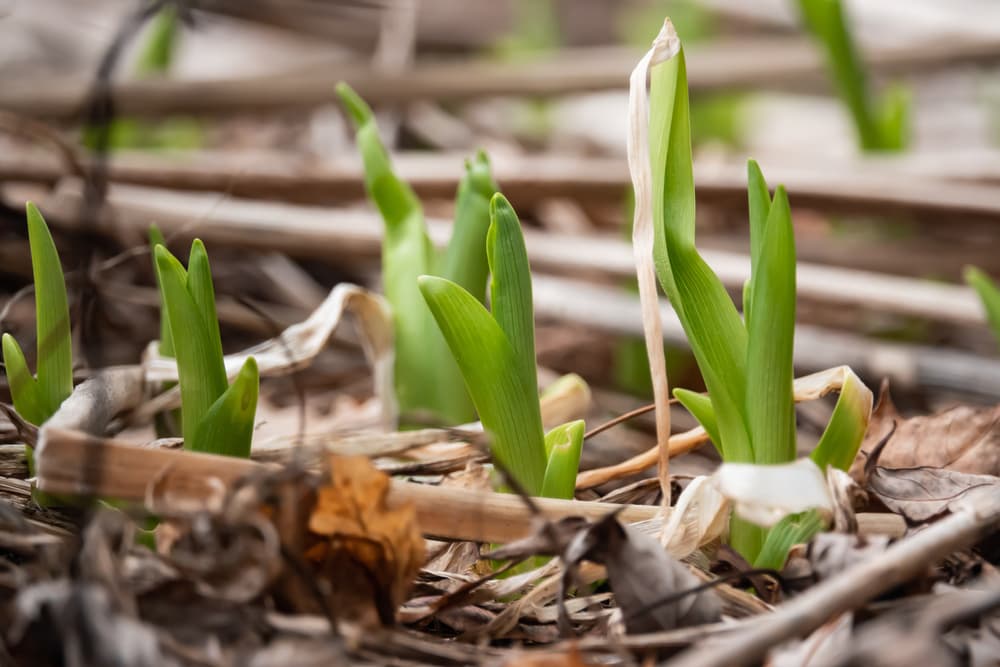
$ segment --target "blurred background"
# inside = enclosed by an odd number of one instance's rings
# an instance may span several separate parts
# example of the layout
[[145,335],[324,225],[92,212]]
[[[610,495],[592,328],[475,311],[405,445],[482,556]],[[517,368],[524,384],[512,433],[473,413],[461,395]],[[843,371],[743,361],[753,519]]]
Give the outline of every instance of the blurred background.
[[[114,363],[134,363],[158,332],[157,299],[145,239],[149,223],[160,224],[177,253],[199,235],[211,251],[227,350],[243,347],[303,318],[338,281],[377,286],[381,220],[365,199],[359,158],[333,88],[347,80],[374,108],[397,170],[421,195],[434,238],[445,239],[462,161],[481,147],[489,153],[498,182],[524,221],[535,277],[539,361],[545,372],[578,372],[591,381],[599,413],[612,415],[643,403],[649,391],[628,235],[631,189],[625,158],[628,75],[669,14],[686,46],[698,197],[699,246],[735,296],[747,272],[746,159],[757,158],[771,184],[785,183],[792,203],[800,265],[796,364],[802,373],[850,363],[873,388],[887,376],[901,408],[925,411],[956,402],[995,403],[1000,396],[1000,361],[976,294],[961,282],[966,264],[1000,276],[1000,4],[984,0],[844,0],[840,23],[825,0],[490,0],[210,0],[157,4],[104,0],[9,0],[0,10],[0,299],[3,328],[30,342],[34,308],[19,292],[32,281],[22,203],[36,200],[53,229],[68,273],[82,372]],[[338,342],[303,378],[322,414],[341,415],[371,394],[364,361],[350,338]],[[700,381],[679,329],[666,327],[672,383],[700,389]],[[638,421],[636,429],[616,435],[615,448],[639,451],[651,443],[651,422]],[[293,402],[288,384],[276,379],[263,388],[277,407]],[[803,428],[826,422],[819,402],[800,414]]]

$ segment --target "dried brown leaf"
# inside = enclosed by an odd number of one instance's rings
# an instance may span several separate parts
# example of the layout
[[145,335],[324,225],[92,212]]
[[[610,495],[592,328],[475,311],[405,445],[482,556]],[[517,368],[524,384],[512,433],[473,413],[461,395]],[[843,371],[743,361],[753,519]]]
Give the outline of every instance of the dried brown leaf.
[[612,515],[592,525],[567,548],[564,558],[568,565],[574,564],[585,558],[605,565],[611,587],[618,605],[622,611],[626,628],[630,634],[667,630],[717,621],[721,613],[721,603],[713,590],[706,590],[675,599],[679,592],[696,588],[700,583],[680,561],[674,560],[656,538],[644,534],[629,526],[623,526]]
[[870,452],[890,430],[894,421],[898,426],[878,457],[878,465],[887,468],[914,468],[926,466],[973,474],[1000,475],[1000,406],[988,407],[957,406],[936,414],[909,418],[902,418],[893,404],[885,383],[858,455],[851,468],[850,475],[863,484],[863,470]]
[[424,560],[424,543],[418,527],[414,507],[407,505],[389,508],[387,502],[390,480],[364,457],[331,457],[329,463],[329,483],[318,490],[316,503],[308,522],[309,531],[321,539],[306,552],[306,558],[319,565],[323,577],[329,581],[336,609],[356,615],[359,622],[389,624]]
[[868,482],[868,489],[891,510],[905,516],[909,521],[916,522],[925,521],[957,508],[964,503],[973,502],[981,494],[1000,495],[1000,476],[968,474],[945,469],[927,467],[903,469],[891,469],[877,467],[870,476]]

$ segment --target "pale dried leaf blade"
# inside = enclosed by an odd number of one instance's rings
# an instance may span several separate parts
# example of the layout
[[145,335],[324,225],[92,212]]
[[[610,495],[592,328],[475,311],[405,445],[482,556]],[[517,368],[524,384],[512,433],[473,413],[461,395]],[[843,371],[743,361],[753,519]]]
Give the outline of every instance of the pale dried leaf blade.
[[727,531],[730,504],[708,477],[698,477],[691,481],[678,499],[660,533],[661,541],[669,554],[676,558],[684,558],[703,545],[721,537]]
[[635,195],[635,204],[633,224],[633,245],[643,322],[644,335],[650,368],[656,412],[657,440],[659,444],[659,469],[664,498],[669,502],[669,454],[667,445],[670,435],[669,387],[664,354],[661,315],[659,306],[653,257],[654,241],[652,186],[648,136],[649,112],[647,82],[650,66],[671,57],[679,51],[680,42],[671,22],[667,19],[649,51],[641,59],[631,74],[629,85],[629,129],[627,145],[628,164]]

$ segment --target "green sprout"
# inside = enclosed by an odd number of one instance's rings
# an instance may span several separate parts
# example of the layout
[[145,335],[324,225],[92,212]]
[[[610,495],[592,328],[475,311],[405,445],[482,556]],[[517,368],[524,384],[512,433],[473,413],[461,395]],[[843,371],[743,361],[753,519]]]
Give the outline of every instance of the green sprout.
[[851,113],[862,149],[866,151],[898,151],[903,149],[907,141],[909,97],[904,89],[898,86],[890,87],[879,101],[874,99],[869,89],[868,77],[847,23],[841,0],[797,0],[805,26],[825,49],[829,68],[840,95]]
[[[783,186],[777,186],[773,199],[758,165],[750,160],[748,170],[751,275],[743,290],[743,318],[719,279],[695,248],[695,201],[685,57],[682,48],[675,56],[650,68],[650,145],[655,242],[654,257],[658,278],[683,326],[707,388],[707,396],[676,388],[674,395],[706,429],[724,461],[775,464],[793,461],[796,455],[796,429],[793,389],[793,344],[795,317],[796,252],[788,198]],[[831,419],[811,457],[824,470],[828,464],[845,470],[854,458],[864,433],[867,414],[859,398],[863,388],[847,383],[842,389]],[[759,557],[768,537],[764,530],[734,516],[730,530],[731,544],[752,563]],[[801,517],[790,518],[772,530],[764,555],[780,552],[783,559],[788,547],[816,525],[814,521]]]
[[569,499],[573,497],[584,432],[584,422],[579,420],[560,425],[544,435],[540,411],[536,368],[531,278],[526,250],[519,220],[509,202],[498,192],[490,202],[490,225],[486,245],[489,268],[492,275],[490,310],[475,296],[462,286],[446,278],[427,275],[419,277],[418,285],[456,361],[483,425],[493,436],[492,453],[530,494]]
[[[192,118],[170,117],[151,124],[129,116],[114,119],[107,128],[91,125],[84,127],[82,142],[87,148],[95,149],[101,145],[102,130],[107,132],[107,147],[112,150],[141,148],[160,149],[196,149],[203,143],[201,127],[198,121]],[[135,75],[142,79],[166,75],[172,66],[180,39],[180,20],[177,7],[166,2],[150,23],[145,41],[140,48],[135,67]]]
[[982,304],[992,333],[1000,346],[1000,288],[981,270],[973,266],[965,267],[964,276],[965,282],[977,292]]
[[239,457],[249,457],[259,386],[258,368],[253,357],[247,359],[231,385],[228,381],[224,361],[213,286],[207,254],[201,241],[196,239],[192,245],[187,269],[161,244],[154,249],[157,278],[178,369],[181,398],[182,429],[185,449]]
[[5,333],[2,338],[2,349],[10,391],[15,408],[21,417],[36,425],[40,425],[50,418],[73,390],[71,329],[65,281],[58,253],[46,222],[35,205],[29,201],[26,206],[27,221],[35,294],[37,338],[36,342],[37,377],[31,374],[21,347],[12,335]]
[[466,164],[466,172],[458,188],[452,237],[442,257],[436,252],[429,239],[420,202],[410,187],[395,175],[387,153],[380,139],[371,109],[346,83],[339,83],[337,92],[356,129],[356,140],[363,159],[367,191],[383,218],[385,230],[382,252],[382,275],[384,292],[393,309],[395,329],[395,389],[402,414],[412,416],[422,414],[442,423],[457,424],[474,420],[473,404],[463,386],[460,372],[417,287],[417,276],[437,275],[457,283],[479,302],[484,302],[488,270],[485,253],[490,198],[498,189],[492,178],[487,157],[482,151]]

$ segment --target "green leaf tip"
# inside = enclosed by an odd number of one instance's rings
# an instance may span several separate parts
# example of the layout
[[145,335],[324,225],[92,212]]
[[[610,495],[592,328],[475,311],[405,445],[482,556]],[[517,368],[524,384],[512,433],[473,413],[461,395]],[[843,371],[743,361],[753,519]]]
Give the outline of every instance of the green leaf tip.
[[372,121],[374,117],[372,110],[362,97],[356,93],[352,87],[345,82],[341,81],[336,84],[335,88],[336,92],[356,129]]
[[585,431],[585,421],[577,420],[558,426],[545,435],[546,465],[541,494],[546,497],[566,499],[572,499],[575,492],[576,479]]

